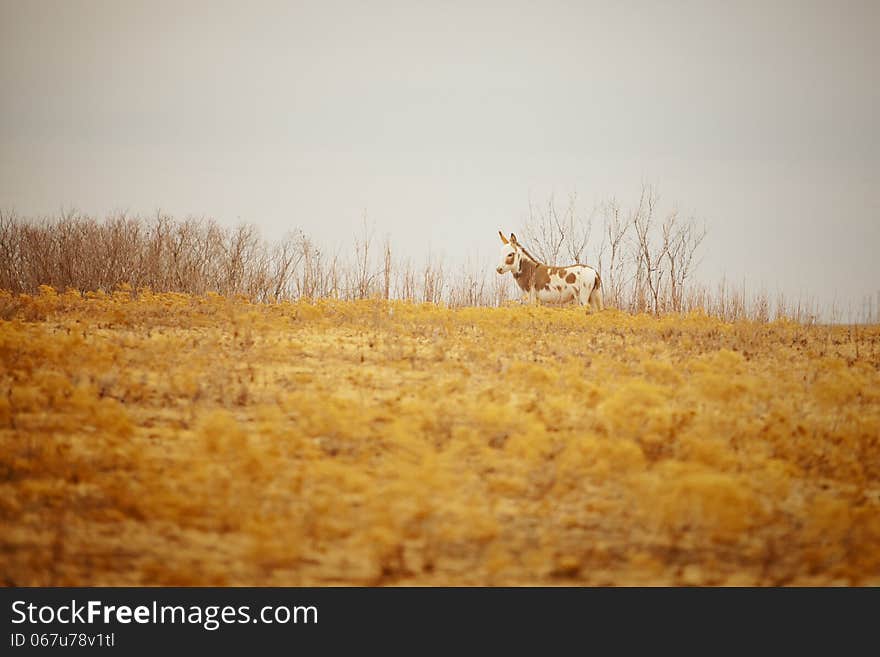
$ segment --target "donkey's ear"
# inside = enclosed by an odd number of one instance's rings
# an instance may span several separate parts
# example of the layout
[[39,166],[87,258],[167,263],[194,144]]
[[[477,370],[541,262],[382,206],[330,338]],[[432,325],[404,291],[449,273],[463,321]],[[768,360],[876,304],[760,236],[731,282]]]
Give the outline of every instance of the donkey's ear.
[[507,239],[499,229],[499,235],[501,239],[502,243],[507,244],[509,243]]
[[511,233],[510,237],[510,241],[511,243],[518,244],[515,234]]

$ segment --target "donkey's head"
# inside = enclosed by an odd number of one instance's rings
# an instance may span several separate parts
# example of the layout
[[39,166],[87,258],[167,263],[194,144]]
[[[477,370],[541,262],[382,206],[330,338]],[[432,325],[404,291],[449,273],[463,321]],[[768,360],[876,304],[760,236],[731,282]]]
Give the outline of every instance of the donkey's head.
[[508,240],[499,230],[499,235],[502,241],[501,250],[501,261],[496,270],[498,274],[504,274],[511,271],[515,272],[519,271],[522,257],[522,251],[513,232]]

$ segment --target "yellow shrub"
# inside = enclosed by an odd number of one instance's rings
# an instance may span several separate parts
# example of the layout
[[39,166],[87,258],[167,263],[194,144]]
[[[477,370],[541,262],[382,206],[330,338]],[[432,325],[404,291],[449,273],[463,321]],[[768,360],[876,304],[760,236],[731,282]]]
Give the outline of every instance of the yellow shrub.
[[875,583],[880,562],[880,375],[880,327],[846,328],[722,322],[698,312],[683,316],[633,316],[614,310],[588,315],[578,308],[517,307],[460,309],[378,300],[256,304],[212,294],[202,297],[121,287],[109,294],[43,289],[34,297],[0,294],[0,522],[6,544],[0,578],[11,584],[137,585],[169,583],[271,585],[372,584],[681,584]]

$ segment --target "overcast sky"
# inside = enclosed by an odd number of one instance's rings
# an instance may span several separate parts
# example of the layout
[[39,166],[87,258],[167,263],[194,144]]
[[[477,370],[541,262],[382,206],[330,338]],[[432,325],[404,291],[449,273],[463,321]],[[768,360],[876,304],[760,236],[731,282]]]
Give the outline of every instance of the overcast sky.
[[295,226],[340,250],[348,249],[365,209],[379,236],[389,233],[397,250],[420,260],[429,249],[453,262],[469,256],[495,260],[497,229],[520,229],[531,199],[577,192],[585,210],[615,195],[625,206],[636,201],[642,181],[656,184],[665,205],[706,220],[709,229],[701,273],[706,280],[728,279],[844,307],[857,307],[880,287],[880,2],[397,2],[53,2],[0,0],[0,207],[26,215],[56,214],[62,206],[100,215],[118,210],[212,216],[223,222],[254,221],[272,238]]

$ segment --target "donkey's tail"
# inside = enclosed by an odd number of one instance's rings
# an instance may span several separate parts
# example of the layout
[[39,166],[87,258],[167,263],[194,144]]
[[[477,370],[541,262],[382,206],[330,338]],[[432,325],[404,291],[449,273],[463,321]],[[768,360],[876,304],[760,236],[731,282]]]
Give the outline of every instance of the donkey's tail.
[[604,310],[604,305],[602,291],[601,279],[598,271],[594,270],[595,274],[595,280],[593,288],[589,296],[589,302],[593,310]]

